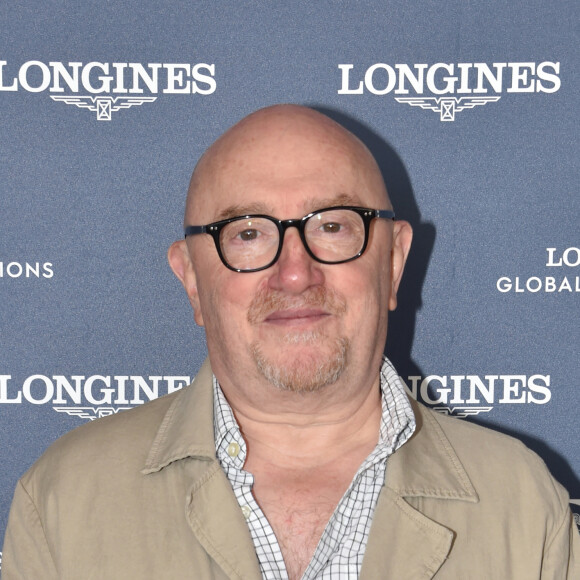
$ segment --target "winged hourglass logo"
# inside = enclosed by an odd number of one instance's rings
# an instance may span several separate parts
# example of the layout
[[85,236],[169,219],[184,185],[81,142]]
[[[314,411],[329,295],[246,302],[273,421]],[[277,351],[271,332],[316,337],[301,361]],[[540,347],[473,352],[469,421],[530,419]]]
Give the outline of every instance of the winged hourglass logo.
[[440,113],[440,121],[455,121],[455,113],[460,111],[500,100],[501,96],[478,96],[476,97],[442,97],[438,98],[434,97],[406,97],[394,98],[398,103],[406,103],[412,106],[418,107]]
[[122,97],[100,96],[95,97],[91,96],[50,96],[55,101],[60,101],[70,105],[75,105],[80,108],[84,108],[97,113],[97,120],[104,121],[110,121],[112,113],[117,111],[146,103],[154,102],[158,97]]
[[90,407],[56,406],[52,409],[61,413],[65,413],[71,416],[89,420],[92,421],[99,418],[118,413],[120,411],[131,409],[133,407],[118,407],[108,406]]

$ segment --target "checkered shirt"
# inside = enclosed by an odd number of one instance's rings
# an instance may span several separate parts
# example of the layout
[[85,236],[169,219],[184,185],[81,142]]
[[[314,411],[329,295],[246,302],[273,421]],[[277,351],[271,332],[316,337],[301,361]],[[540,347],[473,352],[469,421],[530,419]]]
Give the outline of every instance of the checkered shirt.
[[[358,579],[375,508],[381,488],[384,483],[387,458],[410,438],[415,428],[415,419],[402,382],[388,359],[384,358],[381,370],[382,414],[378,444],[362,464],[327,524],[310,563],[302,576],[302,580],[351,580]],[[263,578],[267,580],[289,580],[279,544],[273,530],[252,493],[253,475],[243,469],[246,458],[247,448],[232,411],[217,381],[214,376],[214,425],[217,457],[229,480],[251,533]]]

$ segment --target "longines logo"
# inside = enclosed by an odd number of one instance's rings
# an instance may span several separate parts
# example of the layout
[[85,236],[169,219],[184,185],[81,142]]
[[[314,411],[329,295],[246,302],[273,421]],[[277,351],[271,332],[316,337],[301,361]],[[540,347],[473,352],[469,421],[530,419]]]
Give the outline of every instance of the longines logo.
[[[534,276],[501,276],[496,283],[496,287],[499,292],[506,293],[512,292],[517,293],[536,293],[571,294],[580,293],[580,275],[569,276],[570,269],[580,268],[580,247],[569,247],[563,250],[555,247],[546,248],[547,257],[546,268],[563,268],[566,275],[560,275],[550,276],[546,275]],[[559,274],[561,270],[551,271]]]
[[90,420],[119,412],[141,404],[178,390],[189,384],[192,379],[188,376],[153,376],[95,375],[87,376],[75,375],[68,377],[61,375],[46,376],[40,373],[28,377],[19,385],[13,384],[11,375],[0,375],[0,404],[20,404],[24,402],[36,405],[51,405],[55,411]]
[[496,404],[546,404],[551,400],[550,375],[535,374],[530,376],[522,375],[486,375],[482,377],[478,375],[449,375],[409,376],[406,385],[408,391],[411,396],[440,412],[464,418],[482,413],[489,413]]
[[380,96],[392,93],[396,95],[411,95],[394,97],[397,102],[439,113],[440,121],[454,121],[457,113],[499,101],[503,93],[553,93],[559,91],[561,84],[559,62],[544,61],[540,63],[530,62],[478,63],[457,63],[413,64],[415,65],[376,63],[369,67],[365,71],[355,70],[355,64],[339,64],[342,84],[337,94],[346,95],[360,95],[366,92]]
[[[20,384],[14,384],[11,375],[0,375],[0,404],[21,404],[25,402],[35,405],[51,405],[55,411],[90,420],[113,414],[178,390],[189,384],[192,378],[188,376],[163,376],[93,375],[89,376],[75,375],[71,376],[34,374],[29,376]],[[443,413],[462,417],[490,412],[496,404],[546,404],[551,400],[550,375],[528,375],[449,375],[409,376],[405,382],[407,390],[412,397]]]
[[53,100],[94,112],[98,121],[110,121],[114,112],[156,101],[158,94],[189,94],[210,95],[216,91],[215,65],[203,63],[192,64],[186,63],[149,63],[145,65],[139,63],[67,62],[52,62],[46,63],[36,60],[27,61],[20,66],[17,71],[10,70],[7,61],[0,60],[0,91],[17,91],[22,90],[33,93],[49,92]]

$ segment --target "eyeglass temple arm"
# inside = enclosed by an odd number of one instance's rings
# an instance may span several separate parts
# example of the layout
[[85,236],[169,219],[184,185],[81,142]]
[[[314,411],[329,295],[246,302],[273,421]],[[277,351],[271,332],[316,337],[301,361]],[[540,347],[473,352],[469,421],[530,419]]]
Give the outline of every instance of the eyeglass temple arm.
[[205,233],[207,233],[207,226],[188,226],[184,228],[184,237],[189,237],[187,236]]
[[391,210],[377,210],[375,215],[379,218],[390,219],[394,220],[395,218],[395,212]]

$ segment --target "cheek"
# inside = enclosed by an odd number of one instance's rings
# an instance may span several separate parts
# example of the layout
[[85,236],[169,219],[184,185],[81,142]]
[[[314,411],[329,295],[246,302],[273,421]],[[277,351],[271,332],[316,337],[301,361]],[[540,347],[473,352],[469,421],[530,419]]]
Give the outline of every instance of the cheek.
[[222,267],[206,273],[202,278],[202,283],[198,285],[199,297],[208,341],[224,343],[226,339],[230,342],[246,335],[248,331],[247,313],[252,298],[256,292],[255,283],[251,279],[251,275],[232,272]]
[[370,266],[359,267],[344,271],[333,287],[345,297],[347,304],[348,325],[355,330],[365,331],[362,326],[379,317],[382,310],[386,310],[387,290],[388,285],[384,281],[382,275],[378,275],[377,271]]
[[386,338],[388,311],[389,289],[390,274],[388,265],[379,264],[378,260],[370,260],[357,266],[357,269],[344,274],[343,280],[349,280],[348,289],[342,290],[345,292],[348,306],[348,324],[354,337],[359,335],[365,344],[370,341],[372,343],[383,340],[383,334]]

